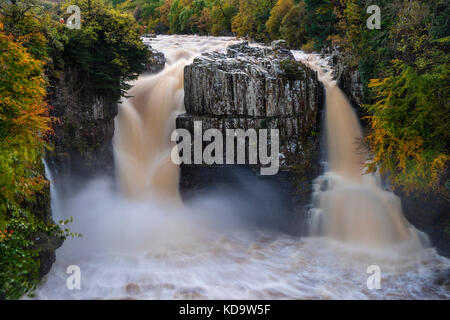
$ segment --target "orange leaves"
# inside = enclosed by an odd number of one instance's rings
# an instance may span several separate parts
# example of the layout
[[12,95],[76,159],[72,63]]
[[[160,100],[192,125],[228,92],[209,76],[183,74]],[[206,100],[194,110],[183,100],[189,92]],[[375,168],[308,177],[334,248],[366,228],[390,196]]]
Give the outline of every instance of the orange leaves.
[[[31,134],[37,138],[47,135],[51,130],[50,123],[51,119],[47,116],[48,110],[45,104],[44,99],[46,92],[45,87],[46,83],[42,75],[44,63],[32,57],[28,50],[24,47],[24,43],[31,35],[14,39],[12,35],[6,34],[1,24],[0,27],[0,64],[2,67],[2,74],[0,77],[0,117],[2,121],[6,122],[10,131],[2,134],[26,135]],[[42,37],[44,40],[43,35],[33,34],[34,39]]]
[[0,230],[0,242],[2,242],[9,239],[13,236],[14,231],[12,230]]

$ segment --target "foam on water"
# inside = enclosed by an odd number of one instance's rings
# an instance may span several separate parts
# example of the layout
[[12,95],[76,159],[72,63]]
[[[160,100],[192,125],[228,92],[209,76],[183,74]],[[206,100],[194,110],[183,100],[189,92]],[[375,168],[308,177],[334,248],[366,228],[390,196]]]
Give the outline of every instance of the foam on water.
[[[207,206],[202,206],[201,200],[183,207],[161,204],[153,198],[143,201],[132,201],[114,192],[112,183],[98,180],[92,183],[67,203],[62,218],[72,216],[77,217],[70,227],[74,231],[83,233],[83,238],[69,239],[57,253],[57,260],[45,283],[38,289],[36,298],[41,299],[391,299],[450,299],[450,289],[448,280],[450,264],[449,260],[437,255],[434,249],[417,250],[404,244],[380,250],[338,242],[327,238],[298,238],[272,232],[247,228],[237,215],[230,214],[219,197],[209,197]],[[82,290],[69,291],[66,286],[66,268],[71,265],[79,265],[82,273]],[[370,265],[378,265],[381,269],[381,290],[368,291],[366,283],[369,276],[366,271]],[[221,224],[215,223],[220,218]]]

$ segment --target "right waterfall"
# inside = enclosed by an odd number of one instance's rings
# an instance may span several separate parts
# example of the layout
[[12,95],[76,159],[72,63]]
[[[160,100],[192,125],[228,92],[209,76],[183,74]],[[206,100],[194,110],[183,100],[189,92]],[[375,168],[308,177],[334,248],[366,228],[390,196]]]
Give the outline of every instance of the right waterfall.
[[403,216],[401,202],[397,196],[388,190],[383,189],[380,177],[376,174],[369,174],[364,172],[364,163],[368,158],[368,153],[361,145],[363,134],[358,118],[346,97],[334,81],[330,81],[328,77],[322,73],[321,77],[326,89],[326,128],[327,164],[323,175],[316,179],[314,183],[312,205],[310,212],[309,229],[310,236],[323,236],[358,245],[364,245],[372,247],[384,247],[406,242],[420,249],[428,241],[426,236],[415,229]]

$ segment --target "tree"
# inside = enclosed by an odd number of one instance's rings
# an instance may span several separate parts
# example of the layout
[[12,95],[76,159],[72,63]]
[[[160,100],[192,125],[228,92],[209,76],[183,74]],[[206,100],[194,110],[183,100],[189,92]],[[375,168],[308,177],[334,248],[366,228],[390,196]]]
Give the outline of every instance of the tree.
[[62,28],[61,32],[64,33],[64,47],[63,58],[66,67],[74,67],[85,74],[85,83],[89,85],[89,90],[93,89],[97,94],[117,100],[130,88],[129,81],[136,79],[144,69],[148,58],[148,50],[140,40],[139,31],[131,15],[117,11],[100,0],[73,0],[64,3],[63,9],[72,4],[78,5],[83,13],[83,26],[80,30],[74,29]]
[[396,47],[396,58],[380,73],[382,77],[372,79],[369,86],[373,94],[373,102],[365,107],[369,113],[368,119],[371,129],[367,139],[374,157],[369,169],[374,170],[379,167],[382,173],[388,174],[394,185],[408,192],[417,190],[424,191],[435,190],[449,200],[449,178],[446,174],[450,158],[449,152],[450,148],[450,60],[448,52],[450,37],[434,38],[433,27],[433,16],[430,12],[430,5],[415,1],[402,3],[389,37]]
[[51,133],[50,124],[51,120],[48,116],[48,109],[44,99],[46,92],[45,88],[46,84],[43,75],[44,62],[34,59],[24,46],[25,36],[15,40],[13,35],[6,33],[4,26],[0,23],[0,63],[2,70],[0,77],[0,121],[1,153],[2,161],[0,161],[1,172],[0,179],[1,183],[0,192],[0,209],[2,213],[8,212],[7,204],[19,206],[25,197],[31,196],[42,187],[43,179],[38,172],[34,171],[34,162],[41,157],[40,150],[46,136]]
[[183,9],[182,5],[179,0],[174,0],[171,5],[169,13],[167,17],[169,24],[169,32],[172,34],[176,34],[181,32],[182,30],[179,18],[181,13]]
[[[57,227],[37,220],[33,215],[32,208],[38,194],[42,192],[47,183],[42,174],[42,166],[41,159],[46,143],[46,139],[52,132],[50,125],[52,120],[48,115],[48,107],[44,100],[46,93],[45,87],[46,83],[43,76],[44,68],[44,62],[34,58],[24,44],[28,41],[26,36],[16,37],[6,32],[4,26],[0,22],[0,65],[2,69],[0,76],[0,138],[2,142],[0,146],[0,229],[2,233],[0,237],[0,296],[15,299],[34,288],[38,280],[38,272],[39,264],[36,259],[37,251],[32,249],[33,241],[32,234],[42,230],[50,234],[57,231]],[[5,229],[14,230],[14,235],[10,231],[5,239]]]
[[290,47],[295,48],[299,48],[308,41],[309,37],[306,31],[306,15],[305,6],[303,2],[301,2],[297,5],[293,6],[283,18],[281,22],[280,29],[280,34],[281,38],[285,40]]
[[266,28],[266,23],[270,16],[270,12],[277,2],[276,0],[239,0],[239,10],[232,22],[232,31],[239,36],[247,36],[252,39],[258,41],[267,41],[269,38]]
[[41,8],[41,4],[42,4],[40,0],[10,0],[8,1],[3,1],[0,4],[0,10],[2,13],[2,15],[5,31],[17,35],[21,33],[23,34],[23,27],[27,28],[27,25],[31,19],[35,18],[30,14],[36,9]]
[[283,20],[288,13],[294,6],[294,0],[278,0],[274,8],[271,10],[271,14],[269,19],[266,23],[266,27],[271,39],[275,40],[280,38],[281,34],[280,32],[281,24]]
[[237,13],[239,4],[238,0],[214,0],[210,11],[211,13],[211,33],[216,36],[221,35],[229,35],[232,31],[232,21],[234,17]]
[[0,21],[3,25],[6,33],[12,34],[16,38],[27,35],[27,40],[24,44],[30,51],[34,57],[40,60],[45,60],[47,57],[47,42],[44,36],[44,20],[46,15],[42,13],[42,2],[39,0],[12,0],[10,1],[0,2]]
[[157,12],[157,8],[161,6],[162,2],[161,0],[145,0],[142,5],[142,18],[145,20],[147,20],[155,16]]
[[306,30],[311,38],[314,40],[315,45],[315,49],[319,50],[325,46],[329,45],[328,37],[336,33],[336,27],[338,20],[334,12],[334,6],[330,0],[304,0],[306,5],[307,18]]

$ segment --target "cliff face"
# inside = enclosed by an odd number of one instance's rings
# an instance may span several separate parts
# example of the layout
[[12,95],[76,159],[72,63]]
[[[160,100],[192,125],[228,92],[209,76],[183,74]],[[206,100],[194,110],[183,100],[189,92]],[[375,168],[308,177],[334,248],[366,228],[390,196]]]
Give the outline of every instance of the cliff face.
[[114,118],[117,112],[116,102],[105,97],[97,96],[88,89],[83,81],[83,75],[73,70],[66,70],[60,79],[55,81],[50,91],[49,97],[52,108],[52,115],[60,119],[55,128],[55,133],[53,137],[54,150],[48,154],[50,165],[59,178],[77,173],[85,177],[105,173],[111,170],[113,165],[112,148],[111,143],[114,132]]
[[[289,202],[287,211],[304,211],[303,205],[309,202],[310,187],[306,184],[302,185],[300,180],[312,180],[319,173],[318,162],[320,115],[323,97],[323,86],[318,80],[317,74],[296,61],[290,51],[285,48],[283,42],[275,42],[271,49],[250,47],[246,41],[229,47],[226,54],[216,53],[205,54],[195,59],[193,63],[185,67],[185,103],[186,113],[177,118],[177,128],[186,129],[193,134],[195,121],[202,121],[203,131],[211,128],[221,130],[225,137],[225,129],[279,129],[280,141],[280,162],[281,170],[276,176],[259,177],[259,164],[247,170],[253,170],[255,176],[268,181],[279,191],[283,190],[285,201]],[[208,166],[182,165],[181,191],[203,190],[218,184],[231,184],[223,172],[233,166]]]
[[[34,237],[34,247],[39,250],[39,276],[44,277],[51,269],[51,267],[56,260],[56,256],[55,251],[62,245],[63,241],[59,236],[50,236],[44,233],[37,233]],[[51,201],[50,184],[47,184],[40,192],[36,194],[36,198],[34,202],[29,205],[31,205],[30,210],[35,216],[37,218],[47,223],[53,223],[51,208]],[[45,168],[43,162],[40,165],[40,170],[45,177]]]
[[[51,141],[53,149],[47,153],[46,160],[53,177],[55,186],[60,196],[69,196],[80,187],[82,182],[96,176],[107,175],[112,175],[114,167],[112,140],[114,135],[114,119],[117,113],[117,99],[112,95],[99,95],[94,92],[82,72],[72,69],[67,69],[60,73],[58,78],[52,78],[51,85],[48,90],[48,98],[51,109],[51,115],[57,118],[58,122],[54,126],[54,134]],[[49,238],[41,234],[36,245],[41,251],[41,267],[40,272],[42,276],[49,272],[55,259],[55,251],[63,242],[59,239]],[[50,191],[48,187],[39,197],[34,209],[43,221],[48,221],[52,219],[50,207]],[[150,55],[146,69],[149,74],[163,69],[165,62],[165,56],[149,47]]]
[[[186,114],[180,116],[177,120],[177,128],[183,128],[193,132],[193,121],[202,121],[204,130],[212,128],[222,130],[225,135],[225,129],[280,129],[280,149],[285,158],[294,153],[298,155],[304,146],[304,141],[314,137],[319,130],[320,122],[320,111],[323,98],[323,86],[318,80],[316,73],[295,61],[290,51],[278,46],[275,50],[250,47],[244,42],[229,47],[226,55],[218,53],[206,54],[195,59],[193,63],[185,67],[185,102]],[[282,165],[289,167],[288,161],[282,161]]]
[[[109,102],[104,98],[88,94],[82,75],[72,70],[66,70],[59,79],[54,79],[48,91],[48,98],[51,109],[51,115],[60,119],[54,126],[54,133],[51,142],[54,148],[47,152],[47,163],[54,179],[53,183],[62,195],[73,191],[73,176],[88,178],[98,174],[104,174],[111,171],[113,167],[113,158],[111,142],[114,132],[114,119],[116,112],[116,102]],[[42,278],[48,273],[56,259],[55,250],[61,246],[63,242],[61,238],[49,236],[45,234],[37,234],[35,244],[39,251],[40,267],[39,272]],[[48,222],[52,220],[50,186],[37,196],[37,200],[32,209],[39,219]],[[41,170],[44,176],[44,165]]]
[[[48,96],[52,110],[52,115],[60,120],[54,127],[55,133],[52,140],[55,149],[47,155],[49,164],[56,179],[60,181],[60,185],[65,185],[67,177],[88,179],[100,175],[112,174],[114,164],[112,142],[114,134],[114,119],[117,114],[117,102],[119,98],[113,93],[100,95],[94,92],[83,73],[74,69],[63,71],[58,79],[53,79]],[[145,68],[145,73],[154,73],[163,69],[165,64],[165,58],[163,54],[153,49],[147,44],[149,52],[149,58]]]
[[334,77],[337,83],[341,90],[345,93],[348,98],[355,106],[359,106],[363,104],[364,93],[363,89],[363,85],[359,71],[357,69],[349,67],[344,59],[341,54],[337,53],[331,56],[331,64],[333,68],[334,72]]
[[414,192],[416,193],[407,194],[399,193],[400,198],[401,196],[404,213],[409,222],[419,229],[425,232],[429,235],[432,245],[436,247],[437,251],[443,256],[450,257],[450,202],[442,197],[432,193]]

